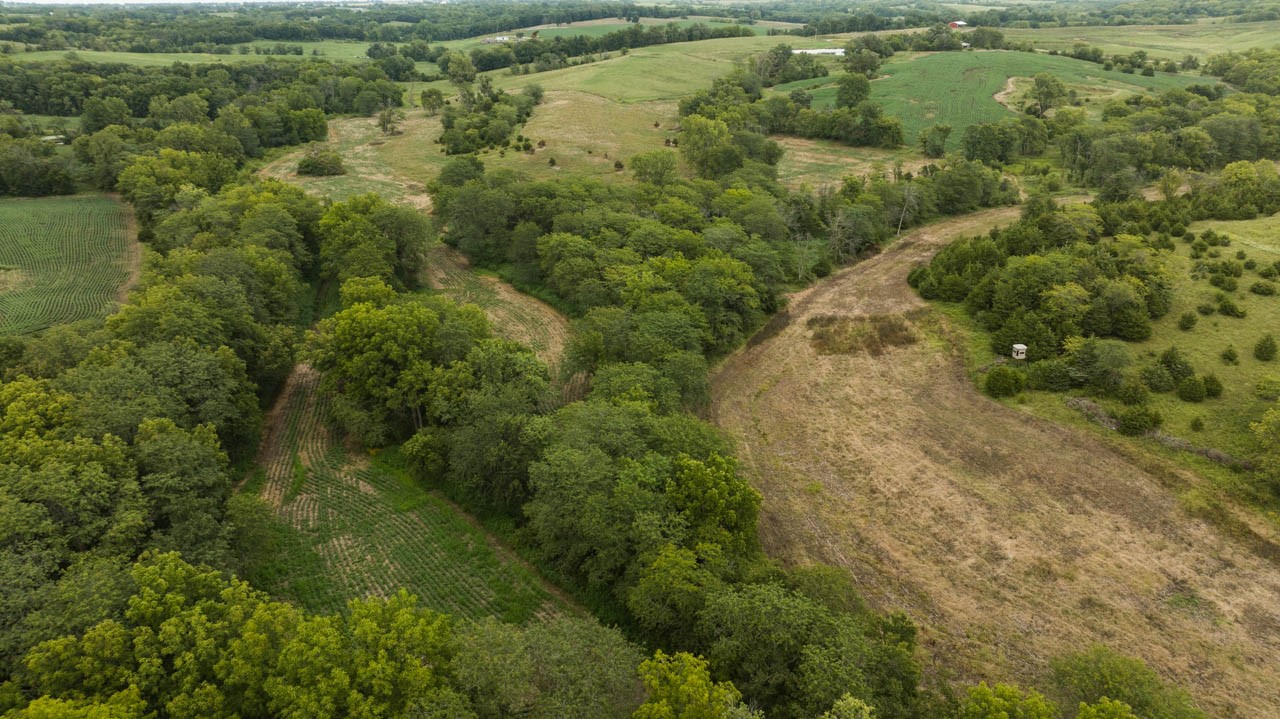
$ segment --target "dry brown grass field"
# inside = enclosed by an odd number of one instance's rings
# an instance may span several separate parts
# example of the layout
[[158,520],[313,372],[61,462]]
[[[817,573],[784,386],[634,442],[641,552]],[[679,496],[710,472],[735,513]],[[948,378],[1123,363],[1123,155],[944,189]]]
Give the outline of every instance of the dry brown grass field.
[[725,360],[714,375],[712,419],[737,440],[744,469],[764,495],[760,533],[767,552],[792,565],[820,561],[847,568],[879,609],[903,609],[918,622],[931,667],[946,667],[964,680],[1041,681],[1052,657],[1100,642],[1148,661],[1167,678],[1187,686],[1212,716],[1276,717],[1280,701],[1280,532],[1243,510],[1227,509],[1250,536],[1246,542],[1189,513],[1180,497],[1203,490],[1204,480],[1160,458],[1147,455],[1100,433],[1056,424],[978,395],[964,365],[964,337],[942,314],[926,306],[905,283],[908,271],[954,238],[1015,220],[1018,210],[1005,207],[939,223],[908,234],[884,252],[791,297],[789,309],[745,348]]

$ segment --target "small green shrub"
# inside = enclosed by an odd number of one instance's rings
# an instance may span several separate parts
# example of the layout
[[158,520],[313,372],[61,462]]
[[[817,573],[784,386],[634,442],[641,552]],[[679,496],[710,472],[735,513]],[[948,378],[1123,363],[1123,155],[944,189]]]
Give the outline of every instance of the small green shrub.
[[1014,396],[1023,390],[1025,383],[1025,378],[1022,373],[1005,365],[1000,365],[991,369],[987,374],[984,384],[984,389],[989,396],[997,398]]
[[1197,432],[1203,431],[1205,424],[1201,417],[1197,416],[1198,417],[1193,418],[1190,424],[1190,430]]
[[1259,281],[1252,284],[1249,289],[1250,292],[1262,296],[1271,296],[1276,294],[1277,290],[1276,286],[1274,283],[1266,281]]
[[1225,388],[1222,383],[1213,373],[1202,375],[1201,380],[1203,384],[1206,398],[1220,398]]
[[1177,394],[1181,400],[1189,402],[1202,402],[1206,397],[1206,389],[1202,379],[1195,377],[1186,377],[1178,383]]
[[1145,384],[1139,380],[1135,379],[1129,379],[1122,384],[1116,393],[1116,397],[1123,403],[1130,406],[1142,404],[1148,399],[1148,390]]
[[1197,316],[1191,312],[1185,312],[1179,317],[1178,324],[1179,330],[1188,331],[1194,328],[1197,322]]
[[1159,427],[1163,420],[1162,416],[1156,411],[1144,405],[1125,408],[1115,417],[1117,421],[1117,431],[1127,436],[1140,436]]
[[1238,287],[1238,281],[1233,277],[1222,274],[1212,274],[1209,280],[1210,284],[1227,292],[1234,292]]
[[1174,381],[1180,381],[1195,374],[1194,368],[1177,347],[1171,347],[1160,354],[1158,362],[1167,370]]
[[1253,350],[1254,357],[1260,361],[1268,362],[1275,359],[1277,352],[1277,345],[1275,339],[1271,334],[1267,334],[1256,343]]
[[1223,363],[1230,365],[1237,365],[1239,362],[1239,356],[1237,350],[1232,346],[1230,345],[1220,353],[1220,357]]
[[1162,393],[1172,391],[1176,384],[1173,378],[1165,367],[1158,364],[1141,369],[1140,373],[1141,381],[1153,392]]
[[1197,312],[1201,315],[1208,316],[1214,314],[1217,308],[1213,303],[1203,303],[1197,306]]
[[299,161],[297,167],[297,174],[305,176],[333,176],[346,174],[346,170],[341,155],[334,150],[317,145],[309,148]]
[[1104,697],[1125,703],[1131,707],[1133,715],[1150,719],[1205,719],[1206,714],[1196,707],[1190,695],[1179,687],[1165,683],[1160,676],[1141,660],[1122,655],[1102,645],[1096,645],[1087,650],[1056,658],[1051,663],[1051,681],[1057,697],[1062,705],[1068,706],[1096,702]]
[[1246,311],[1229,298],[1224,295],[1217,300],[1217,310],[1220,314],[1231,317],[1243,318],[1247,315]]
[[1247,270],[1255,270],[1257,267],[1257,261],[1253,259],[1249,259],[1244,262],[1243,268]]
[[1028,368],[1027,386],[1033,389],[1049,391],[1066,391],[1074,385],[1074,379],[1071,367],[1065,360],[1058,358],[1052,358],[1032,363]]

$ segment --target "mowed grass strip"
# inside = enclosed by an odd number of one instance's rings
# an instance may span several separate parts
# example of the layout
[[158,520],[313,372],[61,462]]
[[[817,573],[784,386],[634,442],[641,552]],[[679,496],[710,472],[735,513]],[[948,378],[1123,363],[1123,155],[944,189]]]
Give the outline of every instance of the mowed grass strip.
[[120,290],[128,281],[136,250],[126,228],[127,208],[103,194],[52,198],[0,200],[0,335],[20,335],[39,331],[53,325],[103,315],[111,309]]
[[274,547],[262,551],[250,578],[272,594],[296,601],[312,611],[337,611],[353,598],[390,595],[402,587],[419,597],[426,606],[458,617],[477,618],[490,616],[521,623],[567,609],[540,577],[451,504],[419,486],[408,474],[398,450],[392,448],[373,455],[346,449],[324,422],[327,403],[317,390],[319,374],[302,366],[292,375],[275,411],[259,459],[260,479],[249,484],[274,511],[276,522],[270,533]]

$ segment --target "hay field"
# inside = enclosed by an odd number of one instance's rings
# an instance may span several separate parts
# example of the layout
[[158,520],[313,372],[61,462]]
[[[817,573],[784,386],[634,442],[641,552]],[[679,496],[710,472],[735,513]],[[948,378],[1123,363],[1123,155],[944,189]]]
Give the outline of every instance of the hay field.
[[[1203,490],[1206,481],[1168,461],[1135,451],[1104,435],[1053,423],[979,396],[965,369],[963,332],[917,297],[904,280],[908,271],[954,238],[1015,220],[1019,210],[1005,207],[943,222],[913,232],[881,254],[793,296],[790,307],[745,348],[724,361],[713,376],[713,420],[737,439],[744,470],[764,495],[760,532],[767,552],[791,565],[820,560],[847,568],[877,608],[904,610],[918,622],[931,668],[952,667],[958,679],[1038,683],[1053,656],[1100,642],[1145,659],[1167,678],[1187,686],[1212,716],[1271,717],[1280,703],[1280,530],[1253,514],[1228,506],[1248,541],[1229,535],[1185,510],[1180,496]],[[851,336],[882,324],[905,323],[876,354],[867,341],[834,343],[826,329],[847,322]]]

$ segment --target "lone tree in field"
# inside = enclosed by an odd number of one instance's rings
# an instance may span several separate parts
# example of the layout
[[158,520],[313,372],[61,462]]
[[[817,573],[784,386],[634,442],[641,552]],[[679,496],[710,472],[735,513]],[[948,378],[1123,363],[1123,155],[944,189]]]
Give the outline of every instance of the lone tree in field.
[[838,80],[836,106],[841,108],[848,107],[854,107],[869,97],[871,89],[869,80],[862,74],[847,73]]
[[388,107],[382,110],[378,116],[378,126],[384,134],[397,134],[399,125],[405,118],[405,113],[397,108]]
[[1056,106],[1061,99],[1067,95],[1066,89],[1062,82],[1049,73],[1040,73],[1034,76],[1034,83],[1027,95],[1036,102],[1035,112],[1039,116],[1043,116],[1050,109]]
[[421,92],[420,101],[422,106],[428,116],[434,116],[440,111],[444,104],[444,97],[442,91],[437,88],[430,88]]
[[919,138],[923,154],[930,158],[940,158],[945,155],[947,139],[952,131],[952,126],[945,124],[936,124],[922,131]]

